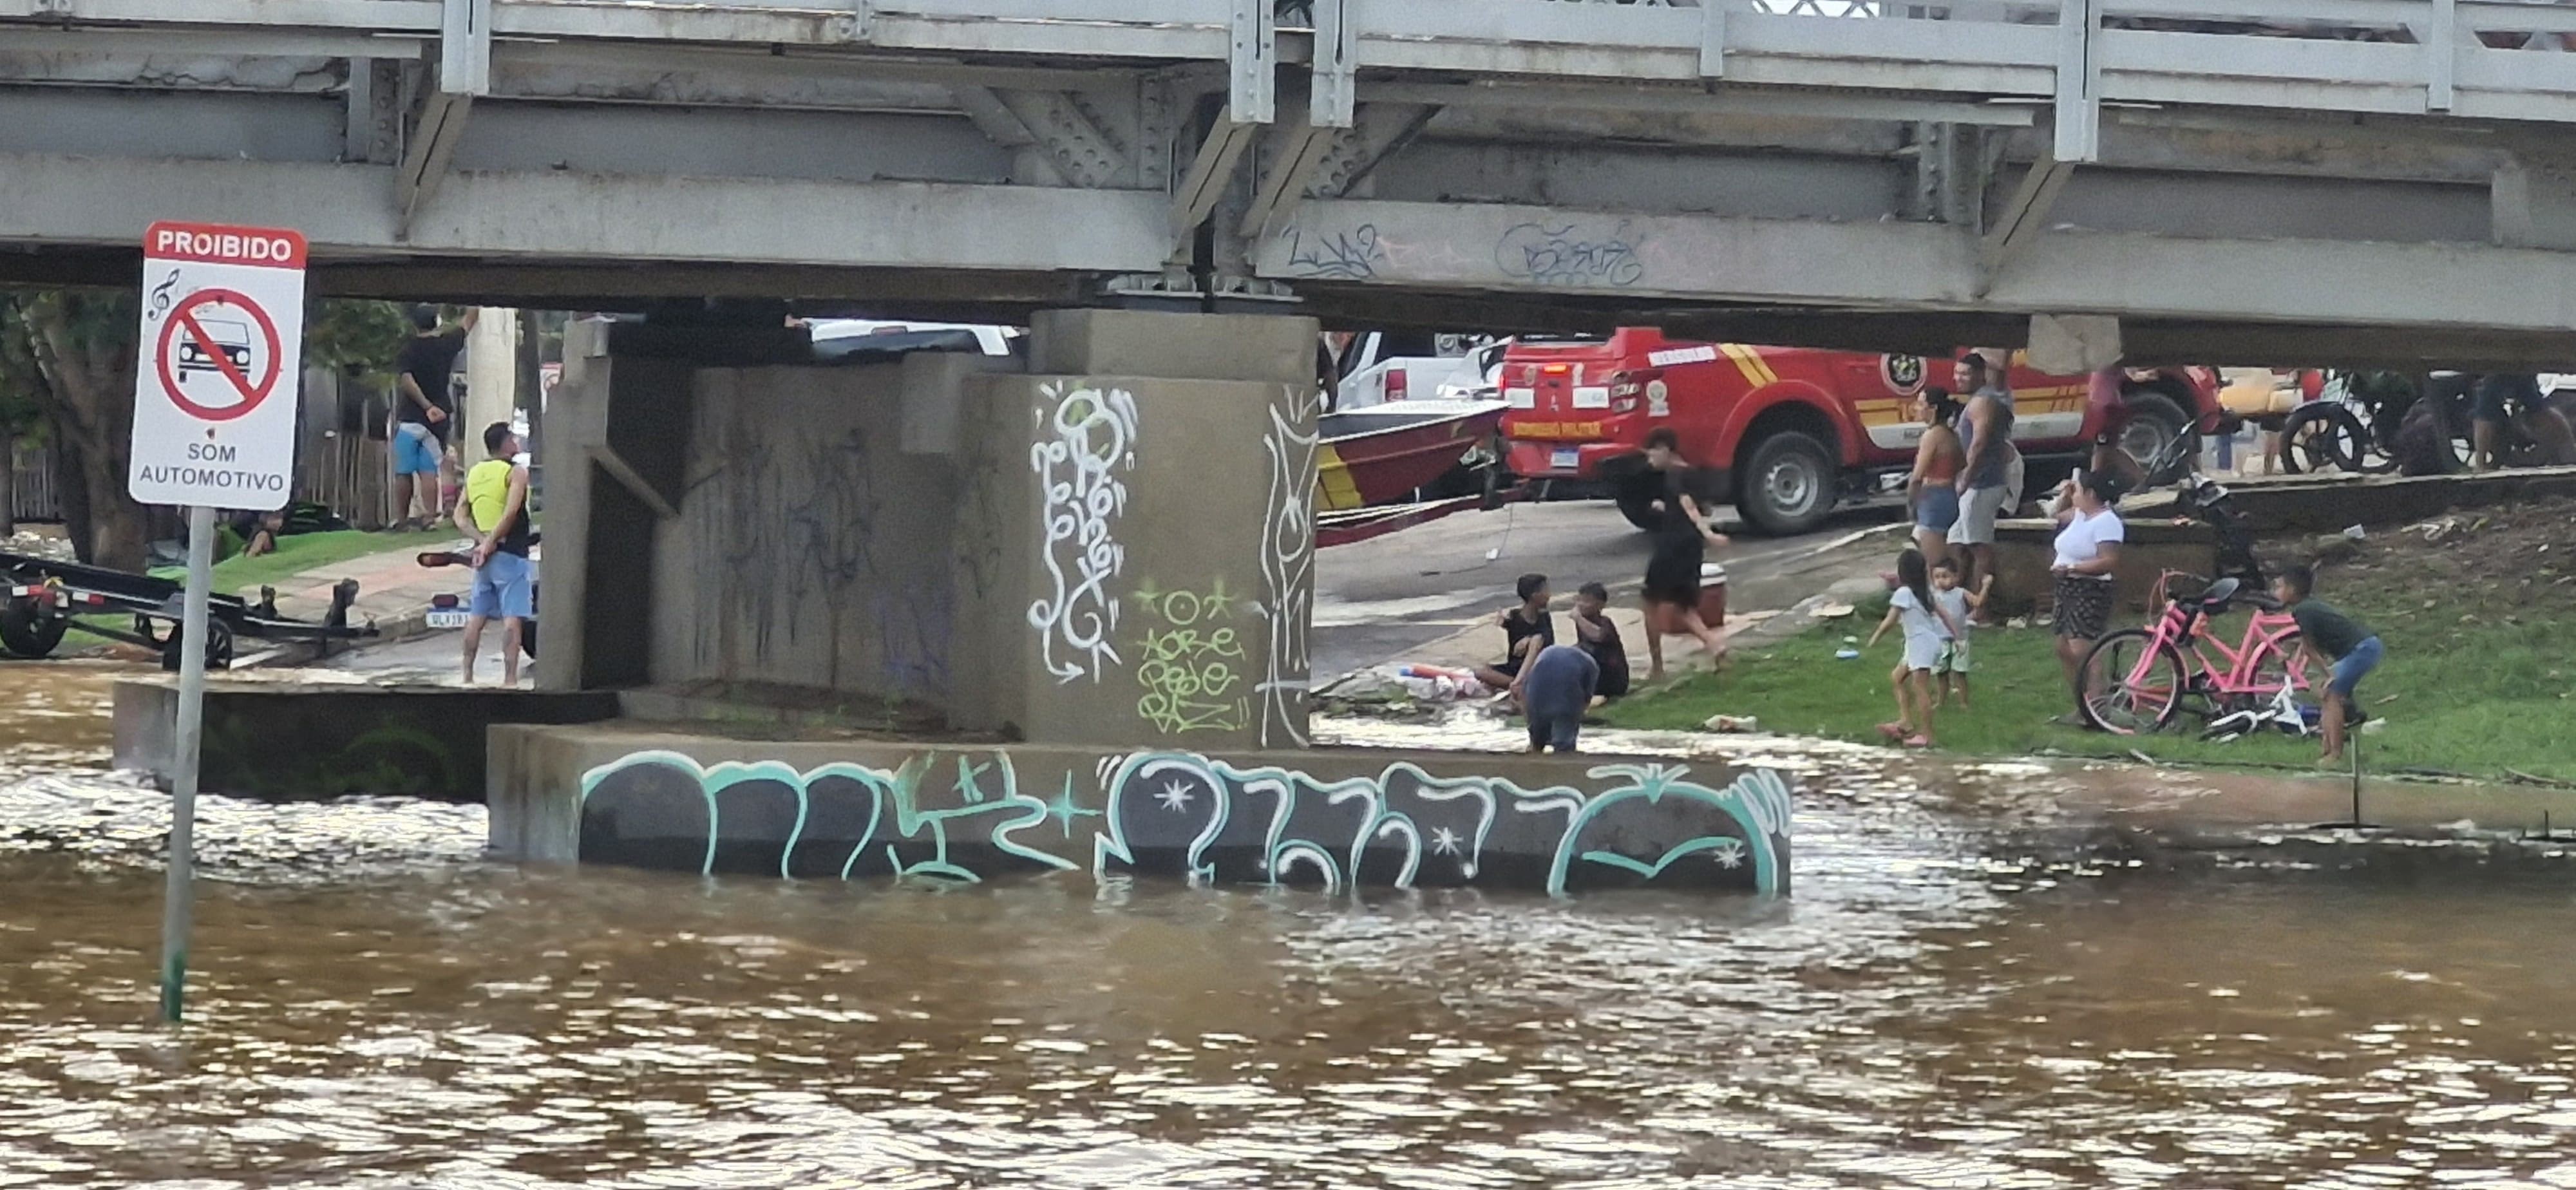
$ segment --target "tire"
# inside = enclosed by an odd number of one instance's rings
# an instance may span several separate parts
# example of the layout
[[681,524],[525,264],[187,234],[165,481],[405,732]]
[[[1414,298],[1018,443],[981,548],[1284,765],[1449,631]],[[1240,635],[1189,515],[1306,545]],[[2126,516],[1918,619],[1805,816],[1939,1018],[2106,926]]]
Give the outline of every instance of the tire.
[[48,606],[48,602],[36,596],[10,598],[5,605],[0,605],[0,646],[19,658],[40,659],[50,655],[58,645],[69,625],[69,617]]
[[2286,687],[2296,696],[2302,691],[2314,693],[2319,687],[2308,667],[2300,663],[2299,634],[2295,628],[2285,628],[2266,638],[2258,648],[2262,650],[2260,663],[2256,667],[2252,680],[2255,691],[2250,697],[2263,705],[2269,705],[2278,691]]
[[[2151,486],[2175,482],[2196,468],[2199,460],[2198,435],[2191,418],[2182,405],[2160,387],[2131,390],[2125,398],[2130,415],[2121,432],[2118,446],[2147,469],[2146,482]],[[2167,448],[2181,440],[2187,444],[2184,449],[2169,453]],[[2155,466],[2159,460],[2166,460],[2165,466]]]
[[2148,735],[2168,725],[2179,709],[2187,690],[2186,669],[2180,656],[2171,646],[2159,644],[2143,629],[2126,629],[2101,638],[2086,655],[2079,673],[2078,711],[2096,728],[2115,735]]
[[2465,468],[2467,456],[2454,432],[2449,419],[2434,397],[2418,399],[2405,416],[2396,437],[2392,454],[2402,473],[2409,476],[2453,474]]
[[1737,510],[1747,523],[1769,536],[1789,536],[1809,531],[1820,525],[1833,510],[1838,469],[1826,445],[1807,433],[1781,430],[1759,441],[1752,449],[1738,479]]
[[2330,468],[2348,473],[2361,473],[2367,446],[2367,431],[2356,415],[2341,406],[2309,403],[2292,412],[2283,423],[2282,467],[2290,474],[2322,472]]
[[[209,619],[206,652],[206,666],[208,670],[228,670],[234,651],[233,634],[229,626],[219,620]],[[183,633],[180,627],[174,624],[162,647],[162,668],[174,672],[180,668],[184,655],[181,650]]]
[[1662,498],[1662,489],[1653,479],[1652,472],[1618,481],[1613,491],[1613,499],[1624,518],[1635,528],[1650,532],[1662,527],[1664,513],[1656,506]]

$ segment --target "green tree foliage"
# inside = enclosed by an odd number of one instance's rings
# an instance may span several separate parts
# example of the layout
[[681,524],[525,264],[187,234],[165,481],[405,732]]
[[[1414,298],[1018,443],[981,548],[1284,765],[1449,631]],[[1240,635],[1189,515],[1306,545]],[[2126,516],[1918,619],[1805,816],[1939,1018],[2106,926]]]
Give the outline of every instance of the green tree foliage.
[[322,299],[310,304],[304,344],[305,366],[347,370],[375,379],[389,379],[394,359],[411,333],[403,305],[391,302],[361,299]]

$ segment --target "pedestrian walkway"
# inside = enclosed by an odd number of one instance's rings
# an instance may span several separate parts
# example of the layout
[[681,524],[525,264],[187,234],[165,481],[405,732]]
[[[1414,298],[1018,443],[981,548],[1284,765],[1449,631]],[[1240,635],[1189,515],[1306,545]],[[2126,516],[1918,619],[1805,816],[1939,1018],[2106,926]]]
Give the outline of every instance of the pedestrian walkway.
[[[316,566],[274,583],[279,613],[300,619],[319,620],[329,612],[334,588],[345,579],[359,583],[358,595],[348,614],[352,625],[374,624],[382,641],[398,640],[428,632],[425,617],[433,599],[444,593],[464,597],[470,592],[471,572],[461,567],[426,568],[417,564],[418,553],[465,545],[468,540],[455,533],[387,533],[381,551]],[[283,652],[270,661],[291,660],[295,654]],[[241,593],[255,600],[260,593],[255,590]]]

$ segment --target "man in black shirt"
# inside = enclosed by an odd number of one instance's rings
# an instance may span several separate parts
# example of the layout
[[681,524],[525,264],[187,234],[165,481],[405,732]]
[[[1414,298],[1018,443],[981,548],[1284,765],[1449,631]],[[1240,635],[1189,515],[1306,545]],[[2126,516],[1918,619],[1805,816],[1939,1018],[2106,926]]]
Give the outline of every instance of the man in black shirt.
[[[410,310],[415,332],[398,355],[393,424],[390,444],[393,461],[392,493],[396,516],[391,531],[436,527],[440,519],[440,477],[447,433],[454,414],[449,397],[449,380],[456,359],[478,318],[480,310],[468,308],[456,326],[441,328],[435,306],[420,304]],[[416,510],[415,488],[424,488],[418,498],[428,506],[425,513]]]
[[1676,432],[1669,425],[1651,429],[1644,440],[1645,459],[1662,494],[1655,504],[1662,517],[1643,582],[1644,624],[1650,663],[1649,682],[1663,677],[1663,636],[1687,633],[1699,640],[1714,665],[1723,664],[1727,649],[1724,638],[1704,621],[1698,609],[1702,569],[1707,550],[1725,548],[1729,539],[1707,527],[1708,516],[1698,503],[1696,474],[1684,460]]
[[1515,585],[1520,604],[1499,613],[1498,623],[1506,632],[1506,657],[1500,664],[1478,667],[1475,672],[1478,679],[1488,686],[1500,690],[1511,689],[1524,666],[1543,649],[1554,644],[1553,619],[1546,608],[1551,596],[1546,575],[1533,573],[1521,576]]
[[1577,645],[1596,662],[1599,672],[1594,694],[1601,699],[1621,698],[1629,689],[1630,667],[1618,629],[1606,614],[1608,591],[1604,585],[1596,581],[1583,584],[1574,602],[1572,620],[1577,633]]

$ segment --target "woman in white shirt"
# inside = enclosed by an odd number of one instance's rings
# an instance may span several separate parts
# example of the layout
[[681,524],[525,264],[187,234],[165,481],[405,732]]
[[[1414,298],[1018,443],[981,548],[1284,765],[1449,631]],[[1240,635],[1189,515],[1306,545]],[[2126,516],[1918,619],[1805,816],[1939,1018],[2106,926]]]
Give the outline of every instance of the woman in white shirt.
[[2076,689],[2082,661],[2094,642],[2106,633],[2114,596],[2114,575],[2126,528],[2114,506],[2120,494],[2116,479],[2088,470],[2077,475],[2071,501],[2056,514],[2061,527],[2055,540],[2053,612],[2057,650],[2070,690]]

